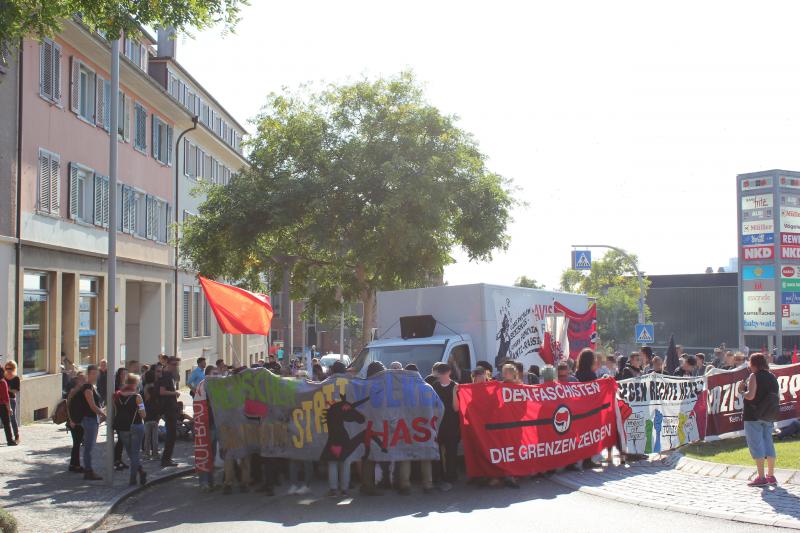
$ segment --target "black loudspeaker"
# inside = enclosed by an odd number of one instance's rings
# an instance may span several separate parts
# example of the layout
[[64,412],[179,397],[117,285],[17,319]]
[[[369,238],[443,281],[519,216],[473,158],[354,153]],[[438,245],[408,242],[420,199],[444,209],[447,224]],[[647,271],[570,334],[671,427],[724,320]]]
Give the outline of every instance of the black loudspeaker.
[[400,318],[401,337],[405,339],[412,338],[423,338],[433,336],[436,325],[436,319],[431,315],[419,315],[417,316],[408,316]]

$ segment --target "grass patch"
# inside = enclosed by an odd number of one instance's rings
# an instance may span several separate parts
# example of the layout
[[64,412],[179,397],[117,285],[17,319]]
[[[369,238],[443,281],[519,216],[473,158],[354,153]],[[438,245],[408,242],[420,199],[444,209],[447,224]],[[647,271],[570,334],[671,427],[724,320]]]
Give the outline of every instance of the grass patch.
[[[746,446],[744,437],[728,439],[710,442],[704,442],[686,446],[682,450],[686,456],[711,462],[750,466],[756,466]],[[777,468],[792,469],[800,469],[800,440],[791,438],[781,441],[775,441],[777,459],[776,464]]]

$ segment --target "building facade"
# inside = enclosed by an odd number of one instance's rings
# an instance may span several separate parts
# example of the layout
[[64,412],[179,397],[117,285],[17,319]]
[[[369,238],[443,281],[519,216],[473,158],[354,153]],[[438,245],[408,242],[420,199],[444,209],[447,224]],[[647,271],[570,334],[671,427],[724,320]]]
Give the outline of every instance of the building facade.
[[[20,49],[4,54],[0,67],[0,115],[5,126],[0,133],[0,185],[5,193],[0,199],[0,267],[6,275],[0,290],[0,310],[8,319],[0,332],[2,355],[16,359],[22,378],[20,405],[22,422],[48,418],[62,394],[62,370],[94,364],[113,356],[118,362],[154,363],[160,353],[184,355],[183,371],[187,373],[198,356],[225,358],[228,363],[258,346],[266,350],[264,337],[223,339],[192,271],[177,268],[175,226],[196,212],[203,199],[189,194],[201,179],[225,183],[246,164],[240,148],[245,131],[174,59],[175,41],[165,34],[161,43],[144,32],[123,37],[120,62],[120,93],[110,94],[110,42],[75,19],[64,21],[62,31],[52,39],[23,41]],[[106,277],[110,198],[108,168],[110,134],[118,141],[117,229],[116,330],[115,354],[106,353],[108,281]],[[110,132],[110,109],[115,104],[119,111],[119,131]],[[180,75],[186,89],[179,95],[169,75]],[[181,95],[193,93],[194,106]]]

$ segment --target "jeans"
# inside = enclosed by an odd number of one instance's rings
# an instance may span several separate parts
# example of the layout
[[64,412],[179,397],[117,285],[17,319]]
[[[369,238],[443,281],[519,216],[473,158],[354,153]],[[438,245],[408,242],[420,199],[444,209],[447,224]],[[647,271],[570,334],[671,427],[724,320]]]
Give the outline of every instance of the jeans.
[[97,416],[96,415],[89,417],[84,417],[81,423],[84,433],[83,438],[84,452],[83,450],[84,469],[87,471],[93,471],[92,464],[92,452],[94,448],[98,434],[99,424]]
[[329,487],[331,490],[335,490],[339,489],[343,491],[348,490],[350,481],[350,471],[351,461],[328,461],[328,477]]
[[130,482],[135,484],[137,475],[141,469],[140,454],[141,456],[141,447],[144,434],[144,424],[132,424],[129,431],[118,431],[119,438],[130,460]]
[[305,486],[309,486],[311,482],[313,473],[313,465],[312,461],[291,460],[289,466],[289,477],[291,485],[299,485],[299,473],[301,466],[304,474],[304,479],[303,483]]
[[440,451],[441,477],[442,481],[452,483],[457,480],[457,461],[458,441],[447,441],[439,444]]
[[80,467],[80,448],[84,435],[83,427],[79,424],[77,424],[73,427],[68,426],[72,439],[72,446],[70,458],[70,467]]
[[158,421],[146,421],[144,424],[144,455],[153,454],[157,455],[159,450],[158,433]]
[[764,459],[768,457],[776,457],[772,435],[773,427],[773,422],[758,420],[760,421],[744,421],[744,428],[746,440],[752,459]]
[[15,439],[19,439],[19,434],[17,418],[17,398],[10,398],[10,402],[11,408],[10,419],[11,427]]
[[6,439],[8,444],[12,444],[13,439],[10,421],[10,417],[8,409],[8,404],[0,404],[0,420],[2,423]]

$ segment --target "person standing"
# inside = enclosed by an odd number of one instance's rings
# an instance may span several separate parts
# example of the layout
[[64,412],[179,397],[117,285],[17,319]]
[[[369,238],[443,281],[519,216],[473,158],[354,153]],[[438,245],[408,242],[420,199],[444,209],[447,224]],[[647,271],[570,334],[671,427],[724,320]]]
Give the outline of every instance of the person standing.
[[190,387],[190,395],[194,397],[197,387],[205,378],[205,368],[207,363],[205,357],[201,357],[197,359],[197,366],[192,370],[186,384]]
[[99,406],[100,398],[96,386],[99,374],[98,368],[94,365],[88,365],[86,376],[87,381],[82,387],[73,400],[76,404],[75,409],[76,418],[80,418],[83,431],[83,459],[84,479],[91,480],[102,480],[101,476],[97,475],[92,468],[92,453],[96,442],[99,425],[106,418],[106,414]]
[[460,439],[460,428],[458,396],[458,384],[451,380],[451,366],[446,363],[440,363],[434,370],[437,380],[432,386],[444,405],[444,411],[437,436],[437,440],[440,448],[441,474],[442,481],[440,488],[444,492],[451,490],[457,478],[457,452]]
[[19,445],[18,413],[17,409],[18,403],[18,398],[20,393],[21,383],[19,376],[17,374],[17,365],[15,361],[10,360],[5,363],[5,368],[4,379],[8,384],[10,404],[11,409],[10,416],[10,421],[15,443]]
[[152,367],[145,375],[144,398],[146,415],[144,425],[144,457],[152,459],[156,459],[159,455],[158,426],[160,418],[160,403],[158,394],[157,383],[162,374],[160,363]]
[[16,446],[17,444],[13,438],[10,421],[12,412],[11,408],[8,384],[4,379],[0,379],[0,421],[2,421],[4,431],[8,447],[9,446]]
[[99,363],[99,374],[96,388],[100,397],[100,405],[101,407],[105,405],[107,394],[107,372],[108,368],[106,359],[102,359]]
[[[747,380],[739,383],[738,390],[744,397],[743,415],[745,436],[749,451],[756,464],[758,476],[750,482],[749,486],[760,487],[777,483],[774,473],[776,454],[772,435],[774,422],[777,418],[779,409],[779,387],[776,377],[769,371],[769,367],[766,357],[759,352],[750,357],[749,367],[751,372]],[[767,471],[765,476],[764,464],[766,460],[767,466]]]
[[176,379],[177,369],[181,358],[173,357],[169,357],[166,368],[163,369],[162,376],[158,382],[161,412],[165,422],[166,436],[161,463],[161,467],[170,467],[177,466],[177,463],[172,460],[172,456],[177,435],[177,421],[178,399],[180,395],[176,387]]
[[80,466],[80,448],[84,434],[82,426],[82,415],[78,408],[80,401],[75,400],[80,397],[80,393],[86,382],[85,376],[79,372],[72,381],[72,386],[67,395],[67,426],[72,438],[72,446],[68,471],[75,473],[84,473],[84,469]]
[[641,352],[632,352],[629,358],[622,371],[621,379],[628,379],[638,377],[642,375],[641,358]]
[[138,479],[142,486],[146,483],[146,474],[140,463],[142,444],[144,433],[144,421],[146,414],[143,399],[138,393],[139,377],[133,373],[129,373],[123,386],[115,397],[114,410],[114,426],[130,460],[130,474],[129,485],[135,485]]

